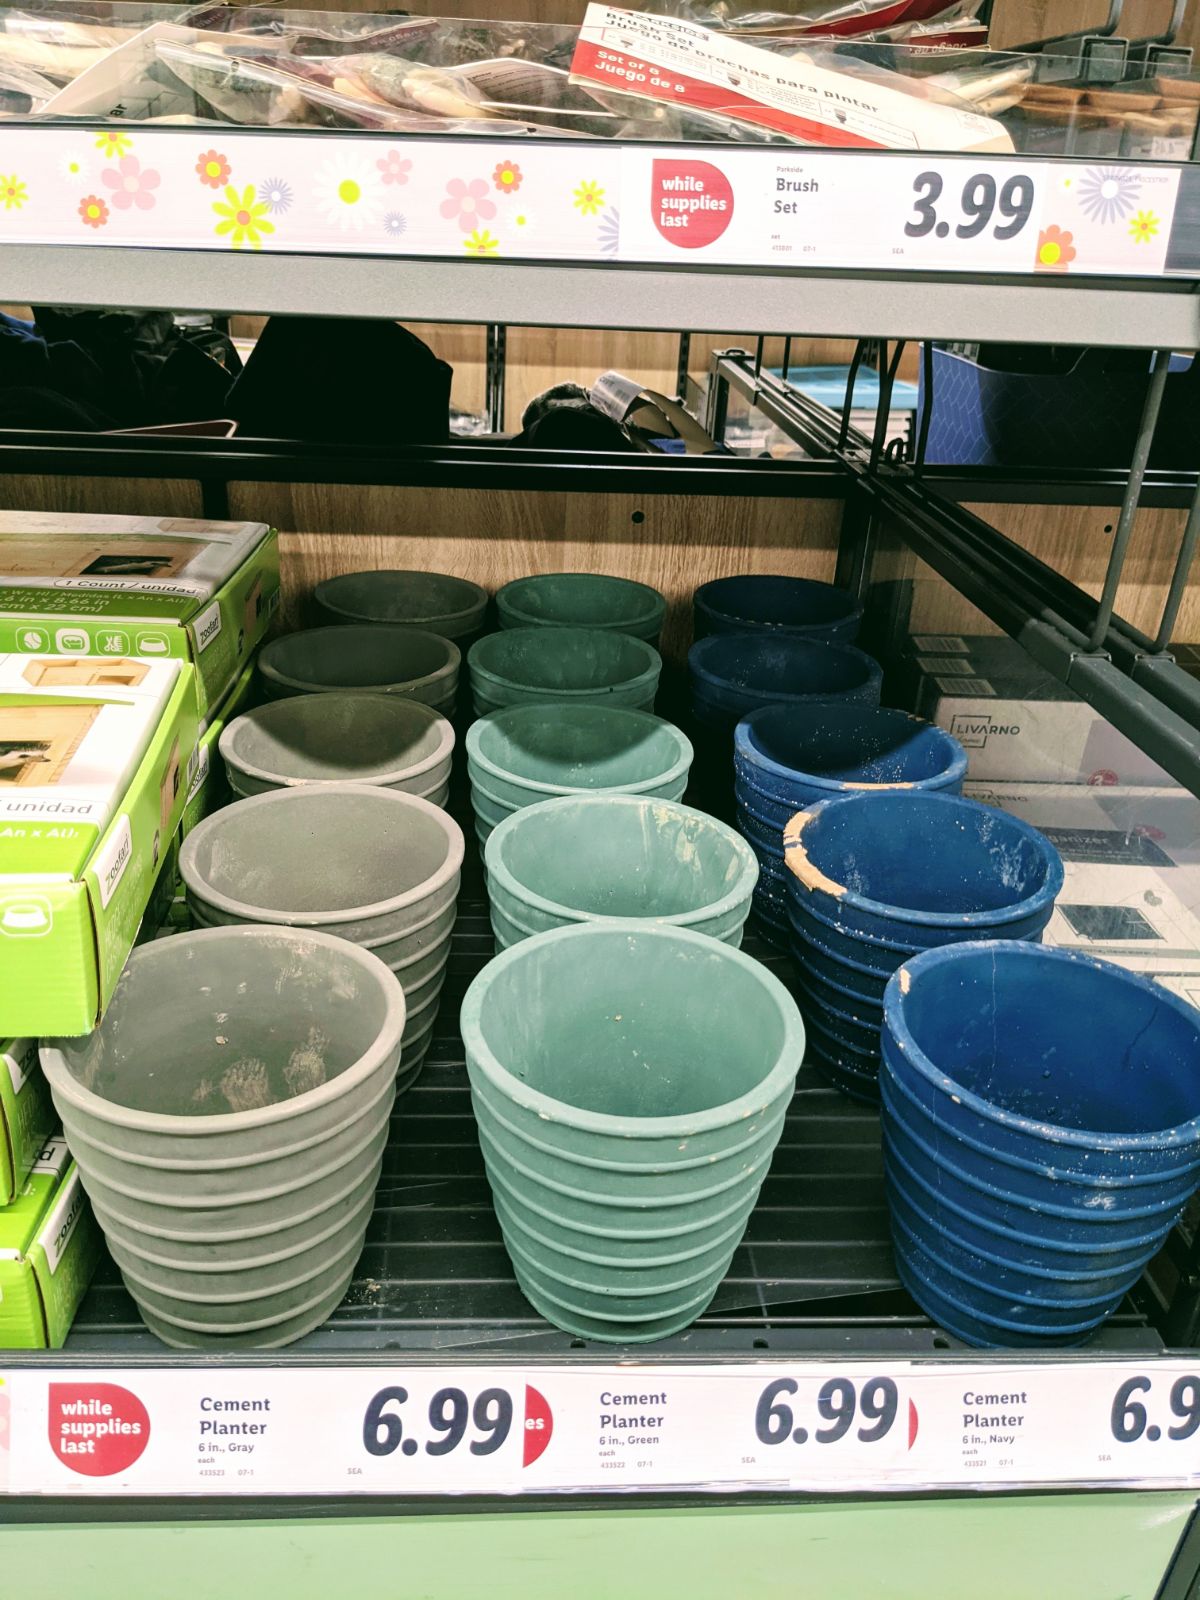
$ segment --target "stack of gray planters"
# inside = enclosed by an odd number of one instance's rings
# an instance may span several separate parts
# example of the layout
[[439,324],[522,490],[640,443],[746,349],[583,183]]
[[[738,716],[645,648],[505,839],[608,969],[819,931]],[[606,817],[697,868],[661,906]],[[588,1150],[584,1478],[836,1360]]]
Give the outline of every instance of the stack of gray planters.
[[278,789],[315,783],[352,782],[397,789],[445,806],[448,797],[455,736],[451,722],[432,708],[395,695],[330,693],[297,696],[260,705],[230,722],[222,732],[219,746],[232,792],[241,798]]
[[317,584],[313,601],[322,620],[331,624],[399,624],[435,633],[445,638],[467,643],[483,629],[488,603],[488,591],[468,579],[430,571],[399,569],[384,569],[341,574]]
[[228,927],[172,937],[134,950],[100,1026],[86,1038],[46,1042],[40,1057],[81,1178],[122,1276],[148,1327],[168,1345],[185,1348],[278,1348],[323,1323],[346,1292],[362,1249],[388,1134],[406,1008],[399,983],[376,957],[326,933],[277,927]]
[[398,1090],[405,1090],[416,1078],[430,1043],[448,960],[464,851],[463,832],[445,812],[423,799],[393,790],[354,784],[323,784],[280,790],[241,801],[207,818],[188,835],[181,850],[180,867],[193,923],[203,927],[245,924],[280,924],[332,933],[375,952],[398,977],[405,991],[406,1015]]
[[386,692],[426,704],[449,717],[454,713],[461,655],[456,643],[430,631],[385,624],[365,624],[316,628],[283,635],[267,643],[259,654],[258,669],[266,698],[278,699],[301,694],[340,692]]

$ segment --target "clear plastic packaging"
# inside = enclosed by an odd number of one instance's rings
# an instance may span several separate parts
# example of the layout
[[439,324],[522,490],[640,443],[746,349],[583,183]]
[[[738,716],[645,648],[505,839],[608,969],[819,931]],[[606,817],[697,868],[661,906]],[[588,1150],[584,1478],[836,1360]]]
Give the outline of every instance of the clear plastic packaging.
[[[757,98],[753,70],[730,96],[731,76],[708,76],[709,92],[676,97],[634,91],[621,77],[579,70],[586,26],[299,10],[241,4],[158,5],[106,0],[29,0],[0,12],[0,119],[73,117],[414,133],[736,143],[894,145],[901,148],[1003,150],[1112,159],[1189,159],[1200,79],[1160,80],[1127,78],[1096,88],[1072,80],[1069,60],[975,49],[984,33],[971,0],[801,0],[793,13],[753,7],[749,0],[652,0],[653,11],[628,14],[635,36],[642,21],[651,24],[645,43],[667,40],[677,71],[699,77],[734,51],[749,52],[748,66],[776,58],[784,96]],[[806,121],[797,109],[807,94],[820,106],[823,86],[831,98],[874,105],[855,137],[817,114]]]

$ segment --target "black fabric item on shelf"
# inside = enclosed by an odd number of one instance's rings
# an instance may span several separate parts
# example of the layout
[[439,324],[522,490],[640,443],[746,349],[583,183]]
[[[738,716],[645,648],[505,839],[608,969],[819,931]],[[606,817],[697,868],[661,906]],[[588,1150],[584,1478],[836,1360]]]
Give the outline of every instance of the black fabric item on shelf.
[[573,381],[558,383],[537,396],[528,403],[522,416],[521,422],[522,432],[527,431],[552,408],[566,401],[580,401],[591,404],[588,390]]
[[554,386],[530,402],[522,417],[522,432],[512,441],[515,447],[582,451],[634,451],[636,447],[620,424],[592,404],[588,392],[577,383],[565,382]]
[[33,323],[0,315],[0,417],[6,427],[65,428],[82,431],[156,425],[219,414],[240,362],[231,341],[211,327],[178,328],[169,312],[97,310],[35,307]]
[[272,317],[267,323],[228,398],[223,413],[238,421],[240,436],[384,444],[440,444],[448,441],[452,370],[423,341],[399,324],[374,320]]

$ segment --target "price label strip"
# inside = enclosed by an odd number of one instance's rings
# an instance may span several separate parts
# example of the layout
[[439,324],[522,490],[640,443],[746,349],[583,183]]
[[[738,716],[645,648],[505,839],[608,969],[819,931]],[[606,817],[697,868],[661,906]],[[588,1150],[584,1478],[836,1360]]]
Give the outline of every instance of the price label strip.
[[793,1490],[858,1493],[1069,1486],[1200,1487],[1200,1363],[1165,1360],[1046,1363],[802,1362],[791,1364],[357,1368],[210,1368],[91,1372],[29,1368],[0,1373],[0,1493],[134,1496],[547,1494],[555,1492]]
[[1179,168],[1169,165],[987,158],[978,156],[881,154],[800,149],[685,152],[661,147],[623,151],[619,256],[628,261],[999,274],[1044,275],[1050,280],[1082,274],[1161,278],[1168,270],[1168,252],[1180,182]]

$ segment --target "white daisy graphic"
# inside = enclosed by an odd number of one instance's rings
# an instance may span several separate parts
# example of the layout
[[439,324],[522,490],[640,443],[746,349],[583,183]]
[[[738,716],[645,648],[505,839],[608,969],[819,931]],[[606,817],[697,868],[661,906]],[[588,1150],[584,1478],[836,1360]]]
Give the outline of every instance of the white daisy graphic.
[[325,219],[345,232],[358,232],[378,224],[380,219],[379,176],[371,161],[349,155],[341,158],[331,157],[319,167],[315,175],[314,192],[318,207]]
[[93,165],[90,154],[82,148],[70,149],[59,158],[58,167],[60,176],[66,181],[71,183],[87,181],[92,173]]

